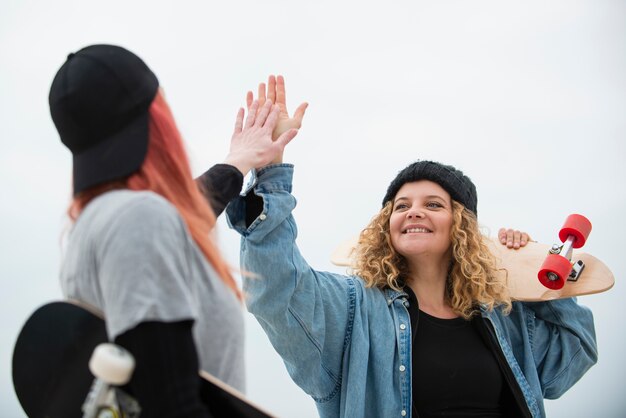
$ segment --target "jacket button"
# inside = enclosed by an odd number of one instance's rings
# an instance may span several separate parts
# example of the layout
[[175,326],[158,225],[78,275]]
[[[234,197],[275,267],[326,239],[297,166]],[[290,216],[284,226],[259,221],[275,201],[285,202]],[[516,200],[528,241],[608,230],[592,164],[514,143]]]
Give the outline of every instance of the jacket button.
[[266,219],[268,217],[264,214],[260,214],[262,215],[259,215],[259,219],[262,221]]
[[402,364],[399,368],[400,371],[403,372],[406,370],[406,367],[403,365]]
[[402,410],[401,413],[402,416],[406,416],[407,415],[406,410]]
[[406,329],[406,325],[404,324],[400,324],[400,328],[401,330],[405,330]]

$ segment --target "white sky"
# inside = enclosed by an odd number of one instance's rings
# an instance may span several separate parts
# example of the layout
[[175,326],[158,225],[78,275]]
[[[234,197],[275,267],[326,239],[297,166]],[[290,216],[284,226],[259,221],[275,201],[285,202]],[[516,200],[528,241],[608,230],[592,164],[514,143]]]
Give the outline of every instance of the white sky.
[[[579,299],[594,310],[600,355],[599,363],[560,400],[547,402],[548,417],[621,417],[626,408],[622,382],[626,371],[625,290],[621,280],[626,269],[620,237],[624,236],[626,131],[626,2],[614,0],[494,1],[308,1],[170,2],[138,1],[1,0],[0,9],[0,187],[3,197],[0,206],[0,316],[0,416],[23,417],[10,381],[12,347],[20,327],[29,313],[42,303],[60,297],[57,275],[60,262],[60,233],[66,226],[63,214],[70,197],[71,156],[60,143],[48,113],[47,96],[51,80],[68,53],[91,43],[117,43],[138,53],[158,75],[186,139],[196,174],[222,159],[226,152],[237,108],[243,105],[245,93],[272,72],[286,75],[290,109],[306,99],[310,104],[303,128],[286,153],[286,161],[296,163],[294,193],[298,199],[299,245],[312,266],[341,272],[327,261],[335,244],[357,233],[378,209],[388,183],[403,166],[421,157],[434,159],[461,167],[478,185],[480,223],[490,231],[506,224],[527,230],[537,240],[552,243],[566,215],[575,212],[586,214],[595,226],[585,249],[607,262],[618,280],[612,292]],[[316,417],[315,405],[291,381],[260,328],[250,316],[247,328],[248,396],[282,417]],[[219,230],[223,249],[233,264],[238,265],[238,237],[222,223]]]

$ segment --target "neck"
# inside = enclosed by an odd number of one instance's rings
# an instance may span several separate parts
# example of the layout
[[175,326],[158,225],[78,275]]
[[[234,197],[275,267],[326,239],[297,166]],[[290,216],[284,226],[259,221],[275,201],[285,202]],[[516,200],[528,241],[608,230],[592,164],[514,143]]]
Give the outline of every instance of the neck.
[[443,318],[453,318],[458,316],[452,309],[446,298],[446,288],[450,258],[446,257],[437,261],[425,259],[413,260],[409,262],[409,275],[407,280],[407,284],[415,294],[419,303],[419,309],[433,316]]

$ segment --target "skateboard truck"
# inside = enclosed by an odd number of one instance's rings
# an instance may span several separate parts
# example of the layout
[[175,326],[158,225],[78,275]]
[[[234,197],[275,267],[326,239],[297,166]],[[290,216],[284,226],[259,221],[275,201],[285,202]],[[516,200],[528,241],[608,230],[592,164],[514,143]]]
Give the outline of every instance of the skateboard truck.
[[[585,266],[584,262],[582,260],[578,260],[572,264],[572,268],[567,278],[567,281],[577,281]],[[554,244],[550,250],[548,254],[560,254],[566,246],[562,245]],[[558,279],[557,274],[551,271],[547,273],[548,279],[553,281]],[[570,245],[569,249],[566,249],[564,256],[569,260],[571,260],[572,249]]]
[[130,380],[135,364],[132,354],[123,348],[112,343],[102,343],[95,348],[89,363],[89,368],[95,377],[92,386],[82,407],[83,418],[138,418],[140,413],[140,407],[134,399],[115,386],[123,386]]
[[568,279],[568,281],[577,281],[585,266],[584,262],[581,260],[577,260],[572,266],[572,270]]
[[571,281],[576,281],[584,268],[584,263],[580,260],[573,263],[571,261],[573,249],[582,247],[584,245],[592,227],[590,221],[582,215],[572,214],[566,220],[559,233],[559,237],[563,245],[556,244],[552,246],[538,274],[538,279],[545,287],[556,290],[561,289],[564,285],[566,280]]

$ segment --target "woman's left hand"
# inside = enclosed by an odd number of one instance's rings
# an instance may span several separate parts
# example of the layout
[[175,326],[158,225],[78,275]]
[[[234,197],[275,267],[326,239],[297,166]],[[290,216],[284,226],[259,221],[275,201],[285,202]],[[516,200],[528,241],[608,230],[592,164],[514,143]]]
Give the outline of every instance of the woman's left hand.
[[509,248],[518,249],[525,246],[531,239],[528,233],[522,231],[516,230],[509,228],[501,228],[498,233],[498,237],[502,245],[506,245],[508,249]]
[[[280,75],[277,76],[271,75],[268,77],[267,92],[265,83],[260,83],[258,89],[258,95],[257,100],[261,108],[267,100],[275,104],[279,107],[279,113],[277,122],[273,132],[273,139],[275,140],[281,135],[291,129],[300,129],[308,103],[304,102],[294,112],[293,116],[289,116],[286,101],[286,93],[284,77]],[[247,107],[249,112],[254,98],[253,92],[248,91],[246,98]]]

